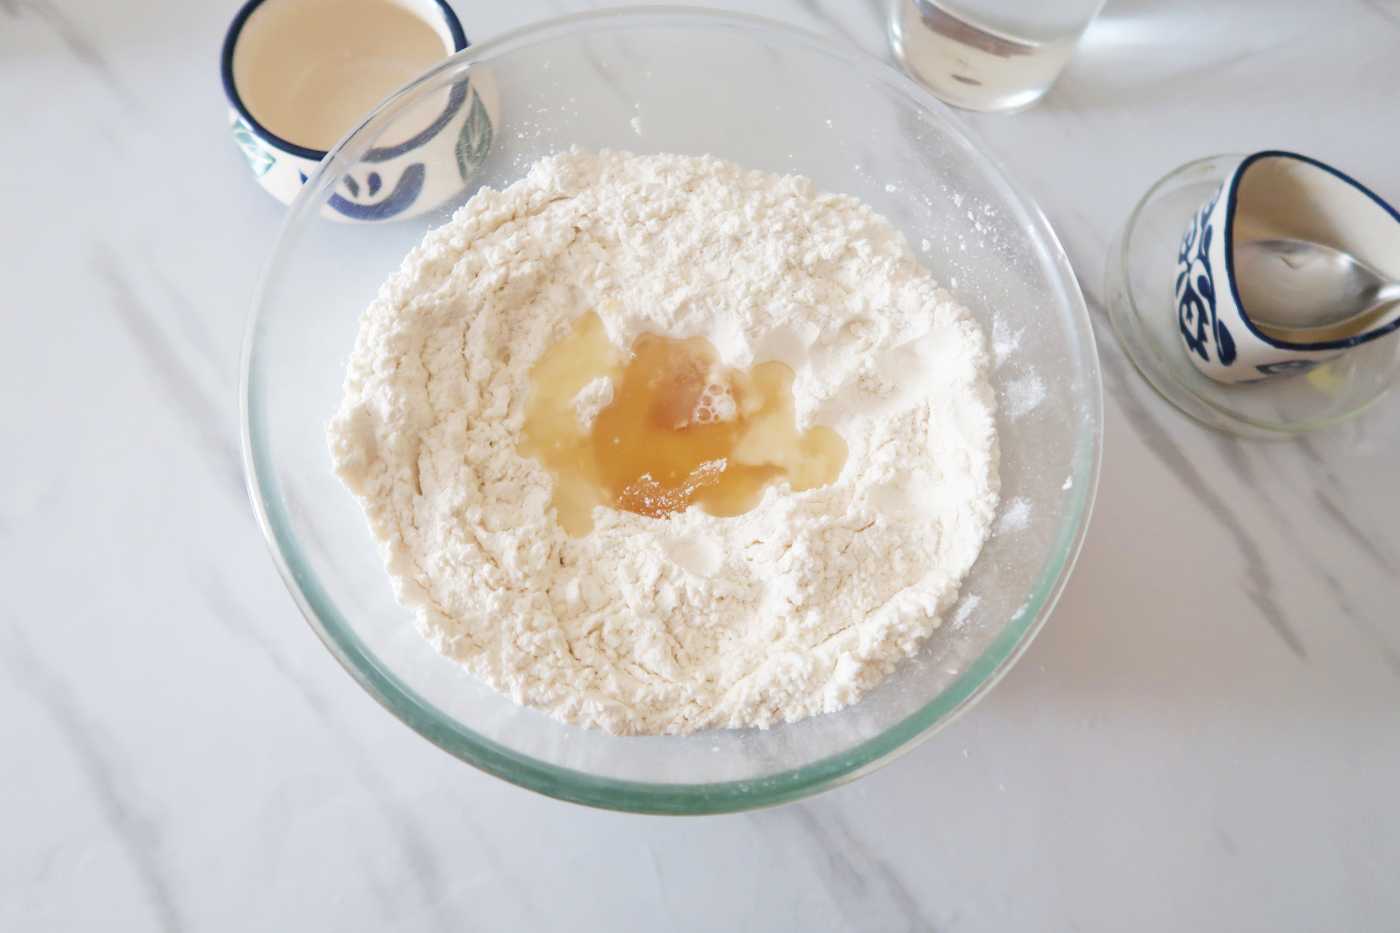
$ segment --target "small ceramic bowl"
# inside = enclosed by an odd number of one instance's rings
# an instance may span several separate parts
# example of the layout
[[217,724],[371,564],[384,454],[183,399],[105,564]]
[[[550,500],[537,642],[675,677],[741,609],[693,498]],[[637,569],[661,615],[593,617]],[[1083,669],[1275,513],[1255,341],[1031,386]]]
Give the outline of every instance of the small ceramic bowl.
[[[223,46],[221,67],[233,136],[262,188],[288,205],[328,152],[305,143],[314,134],[309,114],[304,130],[295,127],[296,115],[281,114],[277,133],[258,117],[260,102],[247,92],[282,98],[292,93],[291,83],[300,79],[281,59],[298,55],[311,43],[298,35],[340,16],[364,15],[386,5],[393,16],[413,15],[442,42],[441,59],[465,49],[469,44],[457,16],[444,0],[322,0],[311,17],[303,0],[248,0],[232,21]],[[366,150],[343,176],[320,213],[327,218],[355,222],[408,218],[434,208],[463,191],[466,182],[485,159],[492,141],[498,97],[489,75],[476,72],[419,105],[402,138]],[[336,136],[347,134],[366,114],[356,114]],[[270,70],[287,67],[289,88],[279,87],[280,74]]]
[[1274,339],[1256,326],[1241,302],[1234,261],[1234,244],[1257,239],[1290,238],[1315,242],[1342,250],[1391,277],[1400,277],[1400,213],[1352,177],[1309,157],[1285,151],[1263,151],[1244,157],[1191,219],[1176,254],[1175,305],[1181,339],[1189,359],[1202,374],[1222,383],[1246,383],[1305,372],[1351,349],[1375,340],[1400,328],[1400,314],[1372,318],[1368,327],[1320,331],[1310,343]]

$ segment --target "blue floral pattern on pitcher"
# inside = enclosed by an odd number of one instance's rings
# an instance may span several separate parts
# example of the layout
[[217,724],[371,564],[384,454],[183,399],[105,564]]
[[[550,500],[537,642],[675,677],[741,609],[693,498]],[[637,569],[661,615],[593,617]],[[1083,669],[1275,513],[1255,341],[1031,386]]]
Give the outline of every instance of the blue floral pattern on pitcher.
[[1256,366],[1257,371],[1266,377],[1284,374],[1302,374],[1310,371],[1321,363],[1317,360],[1286,360],[1278,362]]
[[235,117],[231,123],[231,132],[235,141],[243,153],[250,167],[256,176],[261,178],[272,168],[276,161],[275,157],[261,144],[246,122],[240,117]]
[[397,216],[410,208],[417,199],[424,186],[426,169],[423,163],[415,162],[406,166],[397,182],[382,198],[376,198],[383,185],[379,172],[370,172],[363,187],[350,175],[343,176],[342,183],[349,193],[348,197],[337,192],[332,194],[327,202],[330,207],[347,217],[357,220],[384,220]]
[[480,97],[474,88],[470,90],[470,105],[467,118],[459,132],[455,150],[459,174],[462,181],[469,181],[486,160],[494,135],[490,118]]
[[1178,271],[1175,288],[1179,327],[1188,350],[1209,363],[1211,343],[1221,366],[1230,366],[1236,358],[1235,343],[1227,327],[1217,317],[1217,292],[1209,251],[1215,233],[1210,218],[1221,193],[1220,189],[1193,217],[1191,225],[1183,237],[1178,253]]

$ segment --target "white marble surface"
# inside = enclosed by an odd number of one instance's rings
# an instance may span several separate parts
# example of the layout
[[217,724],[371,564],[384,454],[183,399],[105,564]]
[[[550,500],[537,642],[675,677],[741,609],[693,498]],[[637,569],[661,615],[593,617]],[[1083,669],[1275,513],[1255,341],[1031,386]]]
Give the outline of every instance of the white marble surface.
[[[1400,510],[1400,397],[1387,398],[1358,422],[1294,445],[1247,445],[1196,427],[1167,407],[1131,371],[1096,306],[1109,236],[1146,185],[1181,162],[1208,153],[1283,145],[1334,161],[1398,199],[1400,2],[1112,2],[1060,84],[1039,109],[1016,116],[967,119],[1029,188],[1060,232],[1094,308],[1107,386],[1107,452],[1097,510],[1079,566],[1051,623],[1011,675],[972,714],[880,773],[810,801],[756,814],[693,820],[628,817],[555,803],[484,776],[446,756],[388,716],[341,671],[300,618],[272,568],[244,497],[236,451],[236,357],[253,281],[277,229],[282,209],[257,190],[227,135],[215,55],[234,2],[0,0],[0,112],[6,114],[0,180],[0,568],[0,930],[241,930],[1388,930],[1400,916]],[[880,0],[751,0],[749,8],[815,28],[884,56]],[[476,39],[584,2],[457,3]]]

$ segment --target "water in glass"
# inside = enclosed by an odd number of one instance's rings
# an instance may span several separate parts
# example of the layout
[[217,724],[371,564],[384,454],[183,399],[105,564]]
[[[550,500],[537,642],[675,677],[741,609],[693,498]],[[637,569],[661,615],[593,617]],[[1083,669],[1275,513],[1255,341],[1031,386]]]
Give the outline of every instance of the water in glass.
[[982,111],[1010,110],[1028,106],[1043,96],[1067,63],[1078,40],[1103,5],[1104,0],[1041,0],[1035,3],[1010,0],[895,0],[890,23],[891,44],[907,71],[931,88],[942,100],[955,106]]

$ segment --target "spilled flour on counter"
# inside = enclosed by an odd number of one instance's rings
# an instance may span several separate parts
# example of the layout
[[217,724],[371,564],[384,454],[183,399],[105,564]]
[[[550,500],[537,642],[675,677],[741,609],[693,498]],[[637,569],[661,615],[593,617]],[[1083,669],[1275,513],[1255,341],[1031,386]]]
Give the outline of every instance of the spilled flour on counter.
[[[855,198],[819,193],[808,179],[751,171],[713,158],[574,152],[540,160],[524,179],[501,191],[483,189],[412,251],[365,313],[329,437],[336,472],[363,504],[399,597],[437,648],[509,697],[563,720],[622,733],[684,733],[714,727],[761,727],[843,708],[891,674],[949,612],[998,512],[997,447],[987,347],[973,318],[932,280],[895,229]],[[694,508],[659,519],[599,506],[589,534],[571,539],[556,521],[547,469],[518,452],[531,365],[589,311],[598,314],[614,346],[627,347],[641,332],[710,339],[728,367],[775,359],[791,366],[798,429],[825,424],[845,439],[849,455],[835,483],[796,493],[784,482],[769,486],[755,509],[721,519]],[[611,401],[612,385],[588,385],[574,400],[580,421],[590,423]]]

